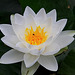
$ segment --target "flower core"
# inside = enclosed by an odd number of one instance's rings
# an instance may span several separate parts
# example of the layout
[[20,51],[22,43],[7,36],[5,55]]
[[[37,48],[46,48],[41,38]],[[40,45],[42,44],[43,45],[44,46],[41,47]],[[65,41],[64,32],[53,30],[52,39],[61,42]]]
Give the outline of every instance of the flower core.
[[47,40],[47,36],[49,36],[45,34],[48,32],[44,32],[44,28],[40,29],[42,28],[39,26],[35,28],[37,29],[34,31],[31,25],[31,29],[27,28],[26,27],[25,34],[25,41],[30,44],[33,45],[40,45],[40,44],[45,42]]

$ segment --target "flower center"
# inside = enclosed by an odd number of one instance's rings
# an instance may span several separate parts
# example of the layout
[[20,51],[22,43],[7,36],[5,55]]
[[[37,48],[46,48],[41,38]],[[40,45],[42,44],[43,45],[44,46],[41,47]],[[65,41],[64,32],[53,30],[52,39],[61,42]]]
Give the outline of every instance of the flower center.
[[25,33],[25,38],[26,42],[32,45],[38,45],[45,42],[47,40],[47,36],[49,36],[45,34],[48,32],[44,32],[44,28],[42,28],[42,30],[40,26],[36,27],[36,28],[35,32],[32,27],[31,25],[31,29],[26,28]]

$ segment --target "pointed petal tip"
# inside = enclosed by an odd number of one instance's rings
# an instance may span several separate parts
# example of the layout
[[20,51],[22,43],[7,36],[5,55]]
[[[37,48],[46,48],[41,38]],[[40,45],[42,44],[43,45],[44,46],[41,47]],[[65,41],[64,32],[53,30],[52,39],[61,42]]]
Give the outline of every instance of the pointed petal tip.
[[62,35],[74,36],[75,34],[75,30],[66,30],[62,32]]
[[55,59],[54,55],[49,55],[51,56],[40,56],[39,61],[38,59],[39,64],[46,68],[47,70],[52,71],[57,71],[58,69],[58,64],[56,58]]
[[[57,9],[53,9],[52,12],[56,14],[56,10]],[[56,15],[56,16],[57,16],[58,15]]]
[[51,11],[47,13],[47,17],[50,17],[54,23],[55,21],[56,23],[57,16],[56,9],[55,9],[51,10]]
[[24,57],[24,61],[27,69],[28,68],[32,66],[36,63],[39,58],[40,57],[29,54],[25,54]]
[[53,67],[50,69],[51,68],[47,68],[47,70],[52,71],[57,71],[58,69],[58,62],[56,66],[57,67]]
[[33,9],[28,6],[25,7],[27,8],[25,8],[23,16],[25,16],[31,14],[33,16],[35,16],[35,11],[34,13]]
[[24,65],[27,67],[25,68],[29,68],[35,65],[33,64],[29,65]]
[[42,8],[39,10],[43,10],[46,11],[44,10],[46,9]]
[[5,38],[6,37],[3,37],[2,36],[1,40],[4,44]]
[[25,64],[26,68],[29,68],[33,66],[35,64],[31,64],[29,65]]
[[68,19],[62,19],[66,22],[67,22]]
[[37,13],[38,16],[40,13],[44,14],[42,13],[46,14],[46,12],[44,8],[41,8]]
[[67,19],[63,19],[61,20],[65,23],[67,23]]
[[54,9],[53,8],[52,13],[55,13],[57,18],[57,15],[56,9]]
[[16,13],[15,16],[19,15],[20,14]]
[[36,60],[36,62],[30,65],[26,65],[25,64],[26,68],[30,68],[34,66],[37,62]]
[[30,68],[31,66],[26,65],[25,64],[26,68]]
[[26,6],[26,8],[31,8],[28,6]]
[[30,65],[25,63],[26,68],[29,68],[33,66],[36,62],[35,60],[34,62],[30,64]]
[[56,9],[53,9],[54,12],[56,12]]
[[51,71],[57,71],[58,69],[58,63],[56,67],[57,68],[55,68]]
[[42,8],[38,11],[46,11],[44,10],[46,9]]
[[67,19],[61,19],[56,22],[60,25],[63,24],[61,25],[65,26],[67,22]]
[[25,10],[30,9],[32,9],[28,6],[26,6]]
[[10,50],[3,55],[0,60],[0,63],[5,64],[11,64],[23,61],[23,58],[24,54],[20,52],[13,49]]
[[58,65],[57,67],[52,69],[47,69],[50,71],[54,71],[55,73],[58,69]]
[[50,71],[54,71],[54,72],[58,70],[58,64],[56,59],[55,62],[56,60],[56,65],[53,67],[52,65],[51,68],[45,68]]
[[49,12],[56,13],[56,9],[54,9]]
[[14,17],[14,14],[13,14],[9,16],[11,17],[10,18]]

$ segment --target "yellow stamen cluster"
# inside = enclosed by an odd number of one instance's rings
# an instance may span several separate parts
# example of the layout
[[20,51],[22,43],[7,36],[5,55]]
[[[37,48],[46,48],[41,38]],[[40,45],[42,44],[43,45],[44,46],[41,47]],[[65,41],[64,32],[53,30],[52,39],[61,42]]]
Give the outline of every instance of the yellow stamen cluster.
[[39,26],[35,28],[37,29],[34,31],[31,25],[31,29],[26,28],[25,33],[25,41],[30,44],[33,45],[40,45],[40,44],[45,42],[47,40],[47,36],[45,31],[44,33],[44,28],[40,29],[42,28]]

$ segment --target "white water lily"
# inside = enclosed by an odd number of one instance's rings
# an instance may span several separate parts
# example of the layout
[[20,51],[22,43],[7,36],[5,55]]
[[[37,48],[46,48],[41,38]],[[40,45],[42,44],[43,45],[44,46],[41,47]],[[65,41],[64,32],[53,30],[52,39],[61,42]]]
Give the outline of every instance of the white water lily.
[[57,71],[58,67],[58,65],[56,59],[54,55],[55,54],[61,50],[59,49],[61,49],[69,45],[69,44],[73,42],[74,38],[72,37],[75,35],[75,31],[72,30],[62,31],[66,24],[67,20],[68,19],[62,19],[58,21],[56,21],[57,16],[56,11],[55,9],[46,14],[45,10],[43,9],[45,8],[40,9],[40,10],[36,15],[35,13],[31,8],[27,6],[23,15],[23,16],[17,13],[15,15],[11,15],[11,24],[13,25],[6,24],[2,24],[0,25],[0,29],[5,36],[2,38],[1,39],[5,44],[13,48],[13,49],[10,50],[3,55],[0,60],[0,63],[7,64],[16,63],[22,61],[24,61],[26,68],[28,68],[32,66],[37,62],[44,67],[49,70],[53,71]]

